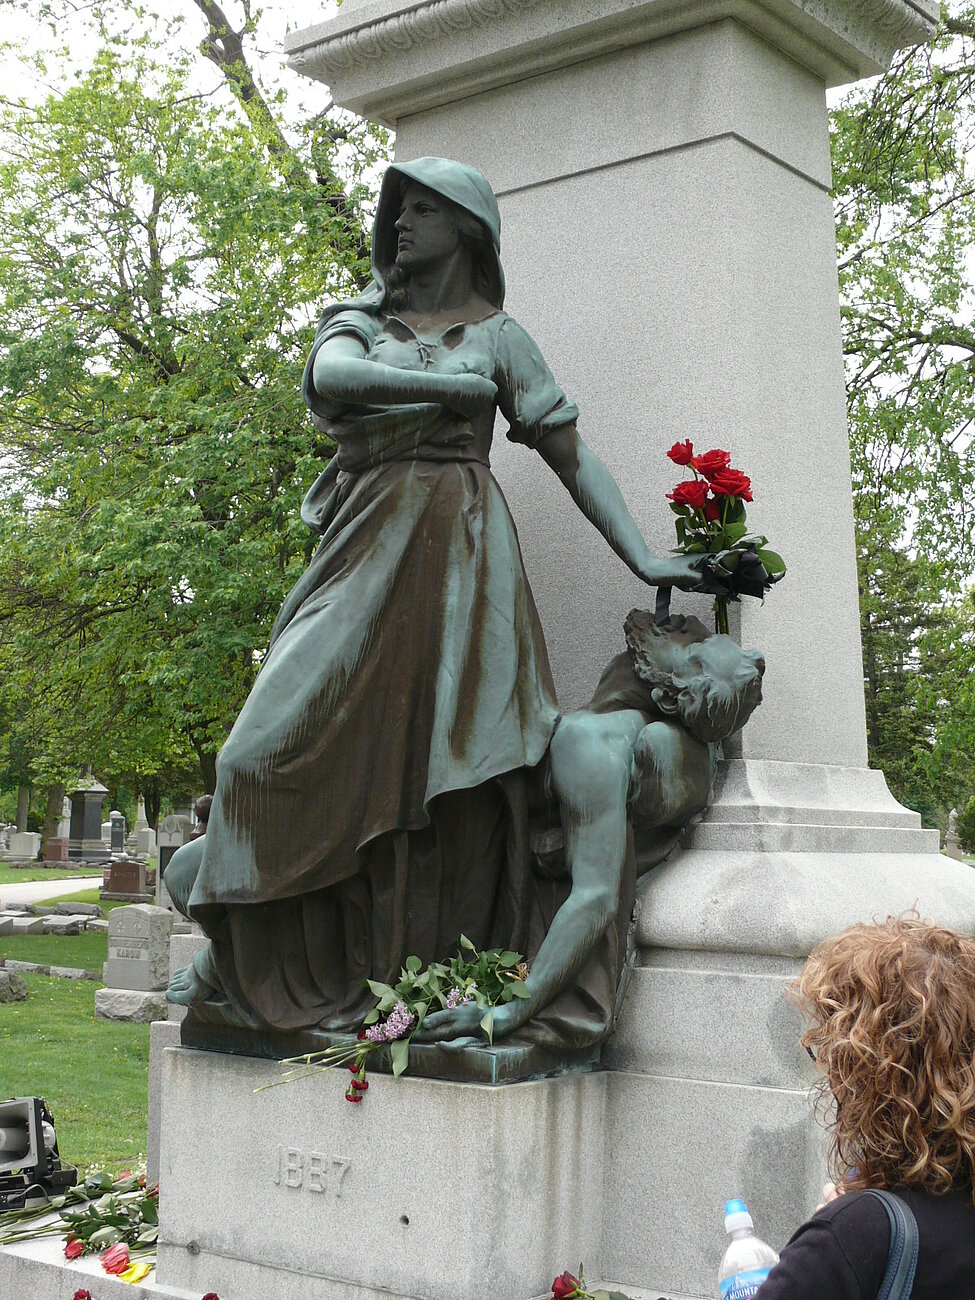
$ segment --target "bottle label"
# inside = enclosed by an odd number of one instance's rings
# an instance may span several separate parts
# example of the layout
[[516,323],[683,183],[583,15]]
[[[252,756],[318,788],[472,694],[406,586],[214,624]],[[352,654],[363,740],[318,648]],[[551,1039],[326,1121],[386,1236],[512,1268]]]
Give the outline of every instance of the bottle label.
[[760,1286],[766,1280],[771,1270],[770,1266],[738,1273],[720,1283],[721,1300],[748,1300],[756,1295]]

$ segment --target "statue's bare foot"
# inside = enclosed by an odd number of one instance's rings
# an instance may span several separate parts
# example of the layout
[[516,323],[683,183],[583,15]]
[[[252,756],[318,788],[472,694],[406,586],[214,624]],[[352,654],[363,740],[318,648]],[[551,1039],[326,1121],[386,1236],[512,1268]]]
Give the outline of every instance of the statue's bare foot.
[[166,992],[166,1000],[171,1003],[187,1006],[193,1006],[211,999],[216,990],[204,981],[200,976],[192,961],[189,965],[176,971]]

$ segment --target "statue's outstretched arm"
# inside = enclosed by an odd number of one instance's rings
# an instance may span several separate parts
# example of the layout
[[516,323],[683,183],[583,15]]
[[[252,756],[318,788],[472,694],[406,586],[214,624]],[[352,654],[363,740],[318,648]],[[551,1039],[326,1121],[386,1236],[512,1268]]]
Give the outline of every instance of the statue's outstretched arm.
[[339,335],[322,344],[315,357],[312,373],[315,389],[326,400],[345,405],[395,405],[430,402],[448,406],[466,417],[473,416],[496,399],[497,388],[492,380],[473,373],[443,374],[422,370],[401,369],[366,359],[365,345],[352,335]]
[[[571,893],[555,915],[534,959],[526,983],[529,996],[494,1008],[494,1036],[498,1040],[521,1026],[551,1002],[578,972],[617,913],[626,850],[628,797],[634,742],[647,721],[645,715],[634,709],[599,715],[584,710],[561,719],[550,748],[552,783],[559,802],[564,835],[566,863],[572,876]],[[423,1040],[447,1039],[476,1032],[481,1012],[471,1006],[429,1015],[417,1037]]]
[[573,423],[548,432],[537,444],[537,450],[559,477],[582,512],[599,531],[617,554],[637,576],[653,586],[677,586],[690,591],[701,586],[701,579],[697,569],[698,557],[671,556],[659,560],[650,553],[614,479],[601,460],[583,440]]

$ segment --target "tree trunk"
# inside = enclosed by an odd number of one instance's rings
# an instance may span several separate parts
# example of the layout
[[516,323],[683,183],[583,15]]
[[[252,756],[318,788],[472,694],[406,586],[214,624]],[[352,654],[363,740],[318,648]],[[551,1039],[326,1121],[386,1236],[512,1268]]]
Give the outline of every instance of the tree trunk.
[[212,751],[197,750],[205,794],[211,795],[215,792],[216,778],[216,752]]
[[48,787],[42,837],[42,847],[49,839],[56,838],[63,802],[67,792],[64,784],[55,784]]
[[18,790],[17,821],[17,832],[23,832],[27,830],[27,820],[30,803],[30,786],[19,785]]
[[161,786],[158,777],[152,777],[146,784],[142,792],[144,798],[146,814],[146,821],[154,831],[157,827],[161,803]]

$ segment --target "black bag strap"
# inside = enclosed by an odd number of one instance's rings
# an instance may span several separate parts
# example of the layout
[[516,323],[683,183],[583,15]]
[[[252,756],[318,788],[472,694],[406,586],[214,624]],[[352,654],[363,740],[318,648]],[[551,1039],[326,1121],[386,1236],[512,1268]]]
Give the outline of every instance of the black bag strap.
[[897,1196],[887,1191],[868,1189],[868,1193],[881,1201],[886,1211],[890,1225],[890,1245],[887,1268],[877,1300],[909,1300],[912,1291],[917,1262],[919,1245],[916,1219],[908,1205]]

